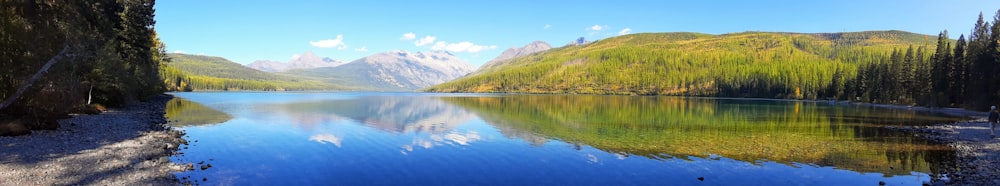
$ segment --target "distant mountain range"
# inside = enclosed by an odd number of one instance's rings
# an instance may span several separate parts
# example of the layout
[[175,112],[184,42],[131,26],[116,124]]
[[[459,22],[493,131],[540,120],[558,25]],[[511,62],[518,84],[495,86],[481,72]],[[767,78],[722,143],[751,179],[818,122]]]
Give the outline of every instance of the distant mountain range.
[[495,67],[511,61],[516,58],[525,56],[552,49],[552,48],[548,43],[541,41],[536,41],[519,48],[515,47],[507,49],[500,54],[500,55],[484,64],[480,69]]
[[475,70],[475,67],[450,53],[442,51],[420,52],[396,51],[380,53],[355,60],[349,63],[320,57],[310,51],[298,56],[287,62],[280,62],[261,60],[244,66],[220,57],[181,54],[175,53],[169,55],[175,61],[167,64],[162,73],[168,84],[168,89],[176,91],[243,90],[352,90],[375,91],[410,91],[444,82],[464,76]]
[[311,51],[308,51],[293,58],[287,62],[281,62],[266,60],[259,60],[247,65],[248,67],[262,71],[269,72],[281,72],[298,69],[306,69],[328,67],[334,67],[348,63],[347,62],[336,60],[329,58],[321,58]]
[[371,55],[336,67],[309,68],[286,71],[285,74],[291,74],[319,79],[325,82],[353,87],[360,87],[364,89],[385,90],[413,90],[445,82],[465,75],[475,70],[473,66],[450,53],[441,51],[423,52],[393,51]]

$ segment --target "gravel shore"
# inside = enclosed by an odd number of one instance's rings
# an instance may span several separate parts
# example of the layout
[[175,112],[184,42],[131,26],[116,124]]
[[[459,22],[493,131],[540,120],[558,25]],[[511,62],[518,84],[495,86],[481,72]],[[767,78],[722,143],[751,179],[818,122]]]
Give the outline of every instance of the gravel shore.
[[[942,178],[935,178],[932,185],[1000,185],[1000,138],[995,136],[991,136],[989,124],[982,118],[973,120],[954,123],[941,124],[930,126],[908,127],[898,129],[902,130],[913,131],[916,135],[946,144],[956,150],[956,156],[953,166],[947,166],[943,172],[946,176]],[[996,133],[1000,136],[1000,128]]]
[[173,96],[161,95],[149,101],[111,110],[97,115],[77,115],[69,119],[59,120],[60,129],[50,131],[35,131],[29,136],[0,137],[0,185],[177,185],[178,181],[172,173],[187,169],[186,165],[172,164],[169,157],[174,154],[179,146],[186,143],[182,138],[183,132],[171,129],[163,124],[168,121],[164,118],[165,103]]

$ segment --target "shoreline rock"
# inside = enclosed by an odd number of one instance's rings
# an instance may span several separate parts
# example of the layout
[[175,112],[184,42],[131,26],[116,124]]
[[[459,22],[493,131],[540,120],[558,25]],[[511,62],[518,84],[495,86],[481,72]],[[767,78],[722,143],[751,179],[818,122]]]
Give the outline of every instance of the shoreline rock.
[[178,151],[184,133],[166,126],[167,121],[164,117],[165,103],[174,97],[169,95],[160,95],[148,101],[110,110],[96,115],[75,115],[71,118],[59,120],[60,127],[55,130],[32,131],[32,134],[24,136],[0,137],[0,180],[6,185],[177,185],[180,183],[172,173],[181,171],[182,166],[172,163],[169,158]]
[[[983,117],[971,120],[953,123],[947,123],[928,126],[898,127],[892,129],[912,132],[920,137],[944,144],[955,149],[955,157],[953,162],[947,162],[939,173],[944,175],[932,177],[932,185],[1000,185],[1000,138],[990,134],[990,127]],[[1000,128],[996,134],[1000,135]]]

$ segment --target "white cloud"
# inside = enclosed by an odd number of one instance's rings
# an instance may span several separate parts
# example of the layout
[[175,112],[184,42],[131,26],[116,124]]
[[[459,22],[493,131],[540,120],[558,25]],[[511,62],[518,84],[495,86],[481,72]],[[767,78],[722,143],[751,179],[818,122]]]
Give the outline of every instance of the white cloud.
[[414,42],[415,46],[422,46],[433,43],[436,39],[436,37],[432,36],[425,36],[425,37]]
[[593,31],[599,31],[605,29],[603,28],[607,28],[607,25],[602,26],[600,25],[596,25],[589,27],[584,30]]
[[354,49],[354,51],[361,52],[366,52],[369,50],[365,47],[367,46],[362,46],[364,47]]
[[416,38],[416,35],[412,32],[407,32],[409,33],[404,33],[400,39],[401,40],[412,40]]
[[291,60],[298,60],[300,57],[300,55],[298,54],[294,54],[291,56]]
[[337,35],[336,39],[331,39],[316,41],[311,41],[309,42],[312,46],[320,48],[335,48],[335,46],[338,50],[342,50],[347,48],[346,44],[343,41],[343,35]]
[[471,42],[466,41],[455,43],[448,43],[441,41],[436,43],[432,46],[432,50],[445,50],[451,52],[462,52],[477,53],[484,50],[494,49],[497,47],[494,45],[488,45],[490,46],[482,45],[478,45]]
[[547,29],[546,30],[551,28],[553,26],[549,24],[545,24],[543,27],[543,29]]
[[444,50],[445,47],[447,47],[447,43],[443,41],[440,41],[436,43],[432,46],[432,48],[430,49],[435,50]]
[[632,30],[629,28],[625,28],[623,29],[617,33],[619,34],[617,35],[625,35],[630,34]]
[[180,50],[176,50],[171,53],[174,53],[183,54],[187,52]]

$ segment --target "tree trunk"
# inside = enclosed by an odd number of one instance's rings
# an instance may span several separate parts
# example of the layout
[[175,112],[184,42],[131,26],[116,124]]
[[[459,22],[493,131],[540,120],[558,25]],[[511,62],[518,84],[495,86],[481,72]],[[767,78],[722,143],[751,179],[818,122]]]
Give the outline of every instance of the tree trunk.
[[91,83],[88,93],[87,105],[90,105],[91,104],[92,96],[93,85]]
[[53,65],[63,58],[70,49],[69,45],[65,45],[61,52],[57,54],[52,58],[48,60],[46,64],[38,71],[21,85],[14,94],[7,98],[2,102],[0,102],[0,110],[2,110],[10,105],[28,89],[32,85],[42,76],[47,73],[48,69]]

